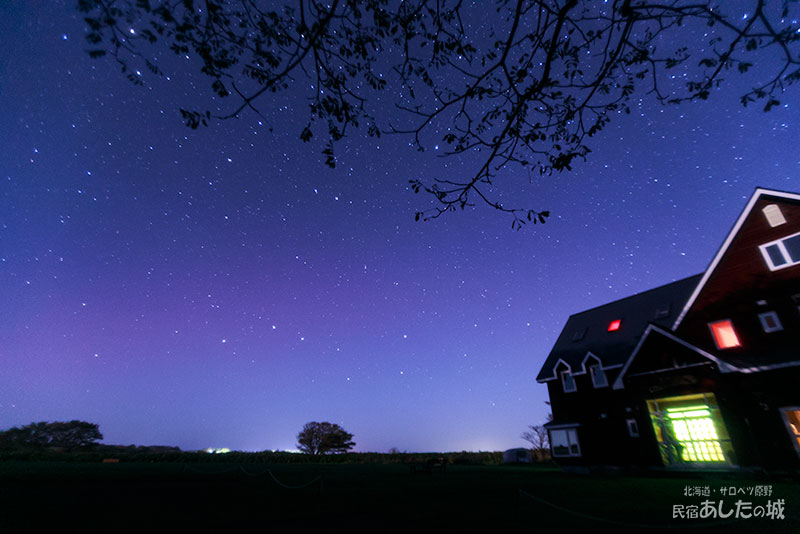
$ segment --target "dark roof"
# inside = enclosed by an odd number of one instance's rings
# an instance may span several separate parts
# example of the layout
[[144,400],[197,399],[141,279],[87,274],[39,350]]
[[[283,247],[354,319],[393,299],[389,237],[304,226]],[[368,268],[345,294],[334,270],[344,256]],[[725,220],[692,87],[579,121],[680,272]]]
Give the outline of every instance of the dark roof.
[[[537,382],[555,378],[554,369],[560,359],[566,362],[574,372],[583,371],[581,365],[589,351],[600,359],[604,367],[621,365],[625,363],[649,324],[653,323],[669,330],[674,321],[702,277],[702,273],[588,310],[572,315],[566,324],[537,377]],[[611,333],[607,330],[611,322],[617,319],[621,320],[619,329]]]

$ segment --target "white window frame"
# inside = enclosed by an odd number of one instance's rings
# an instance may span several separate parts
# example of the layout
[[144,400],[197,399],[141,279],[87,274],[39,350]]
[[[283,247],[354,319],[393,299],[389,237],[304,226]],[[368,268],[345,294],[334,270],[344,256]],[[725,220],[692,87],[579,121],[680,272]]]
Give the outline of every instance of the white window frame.
[[[591,377],[594,388],[608,387],[608,378],[599,360],[596,364],[592,364],[588,365],[589,373]],[[597,374],[593,371],[598,371],[603,378],[604,383],[598,384],[596,378]]]
[[[548,429],[549,435],[548,437],[551,445],[551,455],[556,458],[579,457],[581,456],[581,451],[577,432],[578,426],[564,426],[562,427]],[[557,454],[555,451],[555,447],[553,437],[553,432],[566,432],[568,454]],[[573,452],[572,449],[573,445],[577,448],[577,452]],[[573,444],[571,438],[574,434],[575,441]]]
[[[769,333],[783,330],[782,324],[776,312],[774,311],[769,311],[758,315],[762,328],[765,333]],[[775,327],[770,327],[767,322],[767,318],[771,317],[773,319],[776,325]]]
[[[577,391],[577,385],[574,374],[568,369],[561,371],[561,378],[563,389],[565,393],[573,392]],[[572,388],[570,389],[567,388],[567,384],[565,379],[565,375],[570,375],[572,382]]]
[[780,208],[777,204],[771,204],[766,206],[761,210],[766,219],[770,227],[776,227],[786,223],[786,220]]
[[[759,248],[764,259],[768,267],[771,271],[779,270],[799,264],[800,264],[800,261],[793,261],[788,252],[788,251],[783,243],[785,240],[800,236],[800,232],[798,232],[764,244],[760,245]],[[782,255],[787,262],[778,266],[774,265],[770,256],[766,249],[776,244]]]
[[635,418],[626,418],[626,423],[628,431],[630,437],[640,437],[638,423]]

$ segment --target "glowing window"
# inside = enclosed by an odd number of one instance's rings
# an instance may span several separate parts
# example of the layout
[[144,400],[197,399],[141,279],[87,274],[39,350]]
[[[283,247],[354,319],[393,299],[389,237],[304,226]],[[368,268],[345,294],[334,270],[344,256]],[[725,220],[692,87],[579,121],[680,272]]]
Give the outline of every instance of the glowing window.
[[607,331],[610,332],[619,330],[621,325],[621,321],[620,319],[616,319],[616,320],[611,321],[608,326]]
[[712,392],[678,397],[651,400],[647,402],[656,439],[664,465],[700,465],[710,463],[731,463],[735,460],[731,443],[720,414],[719,408]]
[[711,412],[707,406],[692,406],[683,408],[667,409],[666,415],[671,424],[674,435],[680,445],[681,459],[685,462],[721,462],[725,461],[718,435],[711,416]]
[[778,205],[772,204],[763,208],[762,212],[767,220],[768,224],[772,227],[776,227],[787,222]]
[[782,408],[783,417],[796,451],[800,454],[800,410],[796,407]]
[[730,320],[723,320],[708,324],[718,349],[726,349],[740,346],[741,344],[738,338]]

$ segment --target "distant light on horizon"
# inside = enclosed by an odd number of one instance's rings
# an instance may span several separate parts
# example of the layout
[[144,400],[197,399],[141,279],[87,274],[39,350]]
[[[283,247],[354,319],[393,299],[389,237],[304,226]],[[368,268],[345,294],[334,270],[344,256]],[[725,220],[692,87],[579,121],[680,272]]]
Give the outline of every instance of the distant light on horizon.
[[230,453],[232,449],[226,448],[212,448],[210,447],[205,449],[205,453],[206,452],[210,454],[223,454]]

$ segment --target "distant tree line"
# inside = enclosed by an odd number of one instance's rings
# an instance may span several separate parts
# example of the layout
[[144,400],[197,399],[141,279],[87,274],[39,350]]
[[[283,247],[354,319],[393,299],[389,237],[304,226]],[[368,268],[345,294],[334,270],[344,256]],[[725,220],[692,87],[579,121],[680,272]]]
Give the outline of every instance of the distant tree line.
[[0,432],[0,450],[38,450],[50,448],[58,448],[66,450],[82,450],[89,449],[96,445],[103,437],[97,424],[76,420],[66,422],[39,422],[20,427],[16,427]]

